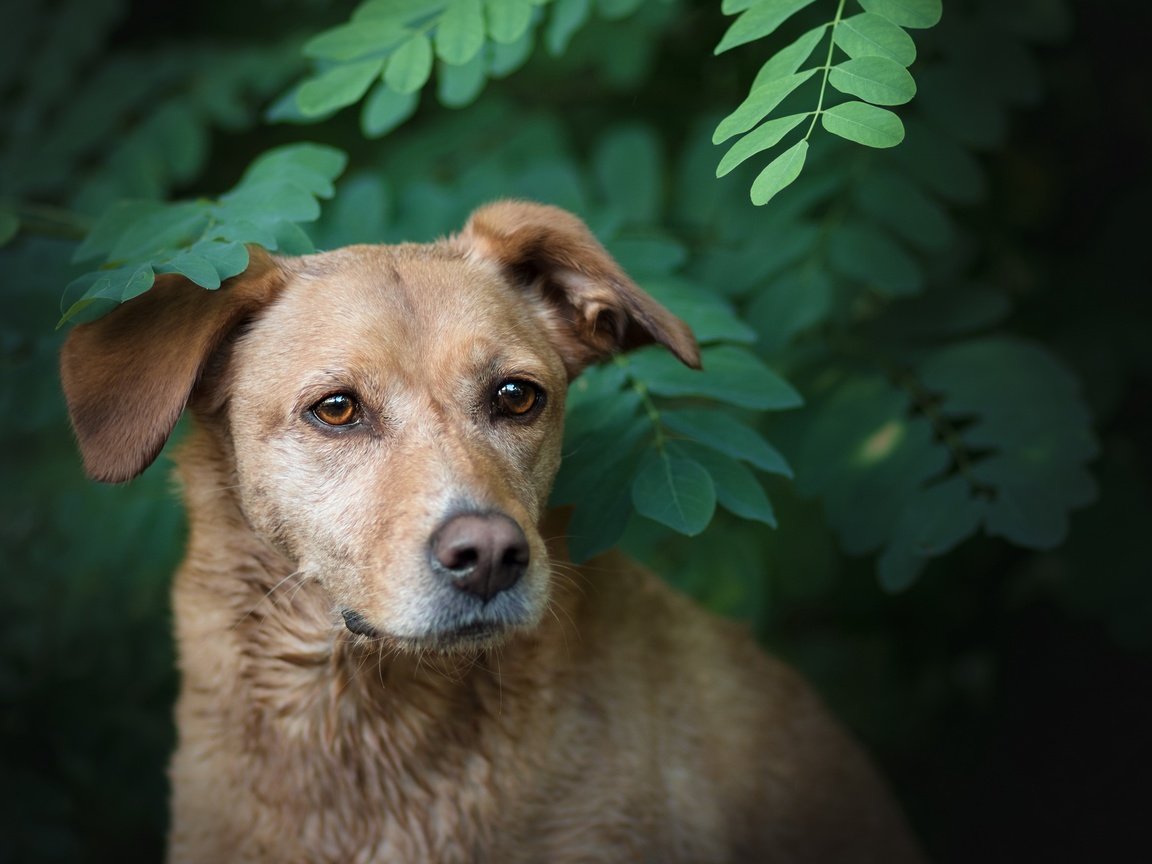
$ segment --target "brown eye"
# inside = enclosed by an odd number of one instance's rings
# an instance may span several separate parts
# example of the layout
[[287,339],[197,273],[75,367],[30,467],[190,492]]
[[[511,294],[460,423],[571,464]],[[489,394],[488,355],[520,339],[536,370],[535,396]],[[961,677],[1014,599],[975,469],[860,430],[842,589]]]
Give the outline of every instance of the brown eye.
[[544,399],[544,394],[537,386],[526,381],[508,380],[498,385],[494,394],[493,403],[493,413],[509,417],[525,417],[543,405]]
[[343,427],[351,425],[358,421],[360,416],[360,407],[355,398],[348,394],[338,393],[324,398],[310,409],[311,414],[323,424],[335,427]]

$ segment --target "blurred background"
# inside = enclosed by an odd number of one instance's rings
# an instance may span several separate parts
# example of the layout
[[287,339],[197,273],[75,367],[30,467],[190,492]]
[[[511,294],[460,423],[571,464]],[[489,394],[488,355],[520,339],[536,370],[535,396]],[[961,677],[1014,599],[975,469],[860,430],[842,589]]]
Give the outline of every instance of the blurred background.
[[[729,21],[712,2],[584,3],[586,21],[561,40],[555,27],[493,56],[482,93],[442,93],[370,121],[352,109],[303,119],[284,96],[311,68],[300,47],[317,33],[346,21],[355,4],[292,0],[174,4],[102,1],[8,2],[0,17],[0,197],[22,224],[0,255],[0,862],[161,860],[175,691],[168,580],[180,558],[185,527],[165,456],[131,485],[106,487],[84,479],[58,385],[60,294],[84,268],[71,263],[76,244],[103,209],[120,198],[197,198],[228,190],[255,156],[275,145],[308,139],[345,149],[351,160],[320,220],[306,228],[318,248],[365,241],[426,240],[457,228],[475,203],[511,194],[553,201],[580,211],[602,235],[660,242],[611,246],[633,271],[670,269],[718,296],[754,331],[752,349],[809,399],[801,410],[748,419],[790,460],[796,477],[764,476],[778,529],[719,512],[701,537],[681,538],[632,513],[621,542],[713,609],[748,621],[765,644],[801,668],[881,762],[936,862],[1142,860],[1152,749],[1152,292],[1147,266],[1150,131],[1147,36],[1152,18],[1144,2],[945,2],[942,24],[916,33],[918,97],[907,113],[907,158],[933,169],[948,237],[908,253],[928,288],[911,300],[864,291],[869,275],[832,270],[833,298],[809,318],[781,325],[766,288],[776,272],[768,263],[808,219],[852,218],[835,190],[874,169],[918,177],[912,163],[863,161],[834,142],[816,143],[802,179],[763,209],[747,202],[756,167],[716,181],[711,129],[744,97],[761,61],[788,42],[712,57]],[[805,447],[819,428],[849,428],[822,397],[821,373],[858,374],[858,356],[896,356],[957,333],[1005,333],[1040,346],[1068,379],[1096,444],[1088,462],[1091,491],[1060,506],[1057,543],[977,533],[928,561],[910,585],[881,587],[876,554],[885,542],[858,542],[852,526],[901,485],[877,475],[870,495],[847,498],[815,480],[826,454]],[[796,36],[831,10],[810,8],[785,36]],[[1046,394],[1021,392],[1020,413],[1045,402]],[[719,255],[713,233],[731,241]]]

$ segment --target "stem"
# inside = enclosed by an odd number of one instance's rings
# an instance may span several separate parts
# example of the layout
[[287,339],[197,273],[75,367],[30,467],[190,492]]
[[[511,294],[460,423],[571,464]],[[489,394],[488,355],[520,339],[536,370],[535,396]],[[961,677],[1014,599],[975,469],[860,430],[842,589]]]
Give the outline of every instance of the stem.
[[834,36],[836,28],[841,21],[844,8],[845,0],[839,0],[834,18],[829,28],[829,46],[825,62],[822,68],[823,74],[817,107],[813,113],[811,122],[803,140],[806,140],[811,136],[817,121],[822,112],[835,43]]
[[613,362],[624,371],[629,385],[639,396],[646,415],[652,424],[654,429],[655,446],[659,449],[663,449],[666,438],[662,425],[659,411],[646,385],[630,373],[627,361],[618,356],[613,358]]
[[11,206],[10,210],[20,221],[22,230],[40,234],[78,240],[83,239],[88,233],[93,223],[90,218],[76,212],[54,206],[17,202]]

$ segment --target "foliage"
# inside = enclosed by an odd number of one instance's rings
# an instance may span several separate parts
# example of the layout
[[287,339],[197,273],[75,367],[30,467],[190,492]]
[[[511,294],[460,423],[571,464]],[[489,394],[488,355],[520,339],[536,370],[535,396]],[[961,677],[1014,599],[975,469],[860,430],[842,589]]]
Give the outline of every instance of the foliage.
[[[1055,211],[1056,164],[1075,163],[1076,145],[1026,131],[1061,106],[1085,104],[1054,57],[1071,32],[1068,7],[1057,0],[759,0],[366,0],[349,11],[297,0],[205,4],[164,24],[132,14],[121,0],[13,1],[0,14],[0,97],[5,115],[0,152],[0,256],[5,285],[3,441],[13,460],[0,533],[18,571],[45,572],[45,582],[13,582],[0,606],[0,703],[25,707],[3,731],[33,741],[42,722],[58,742],[48,780],[25,751],[3,767],[30,792],[31,825],[74,825],[66,838],[40,830],[26,858],[117,857],[116,832],[159,831],[156,801],[116,812],[99,792],[110,762],[136,763],[120,749],[91,744],[143,719],[107,716],[83,733],[56,688],[63,679],[94,701],[65,659],[81,639],[120,644],[113,671],[147,655],[132,710],[161,718],[172,687],[163,643],[162,582],[179,553],[179,514],[163,490],[162,466],[128,489],[98,490],[81,479],[54,380],[53,292],[64,290],[63,323],[89,319],[150,288],[156,273],[177,272],[212,291],[247,265],[247,243],[292,255],[352,243],[431,239],[458,229],[474,205],[514,195],[555,203],[578,212],[637,282],[694,326],[706,369],[694,373],[654,348],[590,369],[571,388],[563,467],[552,502],[573,505],[571,549],[581,560],[619,542],[715,609],[745,618],[827,685],[839,707],[882,748],[898,753],[920,741],[899,717],[930,723],[957,703],[974,712],[992,696],[995,652],[949,646],[934,633],[968,634],[983,598],[1038,597],[1097,622],[1133,650],[1149,650],[1147,554],[1136,548],[1141,515],[1152,512],[1138,443],[1148,418],[1131,407],[1152,368],[1139,315],[1115,314],[1080,291],[1117,262],[1121,227],[1138,223],[1146,175],[1113,202],[1100,234],[1049,242],[1036,228]],[[1115,541],[1108,526],[1121,524],[1132,549],[1089,589],[1082,577]],[[125,609],[126,621],[82,620],[98,593]],[[158,782],[125,771],[112,796],[133,800]],[[164,720],[139,740],[155,766],[170,741]],[[1118,308],[1148,311],[1115,280],[1097,290]],[[894,705],[879,721],[858,707],[865,686]],[[848,656],[873,674],[856,680],[831,658]],[[1056,266],[1075,247],[1089,264]],[[1069,177],[1068,188],[1094,188],[1092,178]],[[42,598],[63,598],[50,616]]]

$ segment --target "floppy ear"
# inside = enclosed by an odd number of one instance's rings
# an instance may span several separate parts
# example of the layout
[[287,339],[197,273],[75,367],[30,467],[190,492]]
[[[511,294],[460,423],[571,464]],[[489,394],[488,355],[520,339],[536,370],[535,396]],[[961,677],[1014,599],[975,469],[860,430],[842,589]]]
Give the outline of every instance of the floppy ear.
[[452,241],[470,258],[495,263],[513,281],[540,293],[548,307],[555,342],[572,378],[587,365],[613,353],[651,343],[663,344],[686,365],[699,369],[700,359],[697,344],[689,328],[632,282],[579,218],[560,208],[508,199],[475,210],[464,228]]
[[151,290],[124,303],[100,319],[74,327],[61,350],[61,376],[64,394],[88,476],[104,482],[123,482],[138,475],[155,460],[184,409],[208,359],[232,329],[270,301],[284,281],[283,271],[267,253],[253,246],[248,269],[214,291],[205,290],[176,274],[160,274]]

